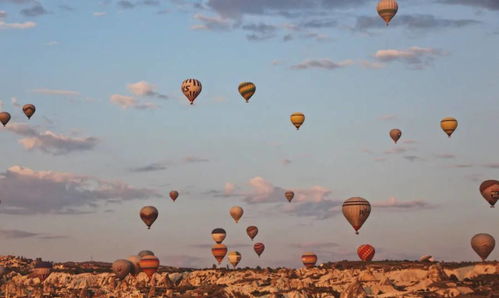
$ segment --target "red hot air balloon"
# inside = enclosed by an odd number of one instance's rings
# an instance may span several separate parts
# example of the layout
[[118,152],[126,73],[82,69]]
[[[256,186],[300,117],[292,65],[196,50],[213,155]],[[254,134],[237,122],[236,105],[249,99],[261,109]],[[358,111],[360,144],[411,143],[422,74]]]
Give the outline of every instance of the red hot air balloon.
[[375,250],[374,247],[368,244],[362,244],[364,245],[360,245],[357,250],[357,253],[360,259],[364,261],[371,261],[375,254]]
[[260,256],[263,252],[265,250],[265,246],[264,244],[259,242],[260,243],[255,243],[253,247],[255,252],[256,252],[256,253],[260,258]]
[[174,190],[170,192],[169,195],[171,199],[175,202],[175,201],[178,197],[179,195],[178,191]]

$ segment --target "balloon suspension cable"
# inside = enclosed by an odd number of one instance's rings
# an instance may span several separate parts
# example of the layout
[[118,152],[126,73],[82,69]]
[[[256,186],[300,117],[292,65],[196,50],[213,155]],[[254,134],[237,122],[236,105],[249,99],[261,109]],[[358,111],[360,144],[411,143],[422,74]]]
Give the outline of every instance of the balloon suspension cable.
[[193,105],[193,102],[190,102],[190,105]]
[[150,226],[148,226],[148,231],[150,228]]
[[359,232],[357,231],[354,233],[357,235],[359,235]]

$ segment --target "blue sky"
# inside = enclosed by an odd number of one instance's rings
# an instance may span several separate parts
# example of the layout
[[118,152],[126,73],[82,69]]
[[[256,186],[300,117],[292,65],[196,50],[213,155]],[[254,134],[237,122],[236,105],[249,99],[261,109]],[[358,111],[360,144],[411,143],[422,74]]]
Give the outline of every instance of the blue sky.
[[[378,250],[375,259],[417,258],[428,253],[441,260],[478,260],[468,243],[473,234],[485,232],[497,237],[497,210],[489,208],[477,189],[484,179],[498,179],[498,85],[499,7],[494,1],[399,1],[399,12],[387,28],[375,12],[376,1],[312,0],[300,1],[230,0],[182,1],[62,1],[0,0],[1,110],[11,112],[11,122],[1,130],[0,191],[2,220],[0,253],[40,257],[55,261],[96,259],[111,261],[151,248],[164,264],[201,267],[213,265],[211,230],[222,226],[228,233],[225,245],[242,253],[241,265],[300,266],[300,255],[305,251],[316,251],[320,262],[356,258],[356,246],[368,242]],[[372,214],[357,237],[338,209],[345,198],[361,195],[373,204]],[[179,90],[182,80],[193,77],[201,81],[204,89],[192,107]],[[143,205],[156,205],[161,215],[149,231],[137,215]],[[255,240],[265,243],[267,249],[258,260],[245,231],[250,224],[261,229]],[[258,89],[247,105],[237,92],[239,82],[253,81]],[[440,119],[450,116],[457,118],[460,125],[450,140],[439,127]],[[289,123],[289,115],[298,111],[307,116],[299,132]],[[237,204],[246,210],[242,220],[235,225],[227,210]],[[36,114],[28,122],[19,107],[29,102],[37,106]],[[387,135],[391,128],[401,128],[403,135],[396,146]],[[298,195],[290,206],[282,195],[289,188]],[[180,198],[173,204],[166,196],[171,189],[179,190]],[[489,258],[498,258],[497,249]]]

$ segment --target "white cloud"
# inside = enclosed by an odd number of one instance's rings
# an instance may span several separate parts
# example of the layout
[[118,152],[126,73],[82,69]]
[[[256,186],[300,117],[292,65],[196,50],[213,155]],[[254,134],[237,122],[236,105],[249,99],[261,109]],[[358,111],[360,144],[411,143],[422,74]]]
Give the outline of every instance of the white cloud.
[[398,200],[394,197],[389,197],[386,201],[376,202],[372,204],[373,207],[378,208],[403,209],[426,209],[435,208],[436,206],[432,204],[422,200],[416,200],[412,201],[402,202]]
[[302,62],[298,64],[291,66],[291,68],[296,69],[300,69],[319,68],[331,70],[335,69],[340,68],[354,64],[354,61],[350,60],[347,60],[339,62],[335,62],[329,59],[307,59]]
[[193,16],[197,20],[202,22],[204,24],[194,25],[190,28],[193,30],[213,30],[213,31],[217,30],[219,31],[226,30],[230,29],[231,25],[230,21],[227,19],[220,17],[213,17],[205,16],[201,14],[197,14]]
[[107,12],[93,12],[93,13],[92,15],[96,17],[99,17],[107,15]]
[[411,48],[400,50],[393,49],[379,50],[372,56],[379,61],[388,63],[389,62],[397,61],[405,63],[415,68],[420,69],[431,64],[436,57],[448,54],[442,50],[430,48],[412,47]]
[[130,96],[126,96],[118,94],[115,94],[110,97],[110,102],[119,106],[124,109],[132,108],[137,109],[156,109],[157,105],[151,102],[140,102],[138,101],[134,98]]
[[7,23],[1,20],[0,21],[0,30],[16,29],[21,30],[28,29],[36,27],[37,24],[34,22],[28,21],[30,22],[18,23]]
[[40,89],[35,89],[30,91],[33,93],[49,95],[53,95],[72,96],[79,96],[80,94],[79,92],[70,90],[53,89],[49,89],[44,88]]

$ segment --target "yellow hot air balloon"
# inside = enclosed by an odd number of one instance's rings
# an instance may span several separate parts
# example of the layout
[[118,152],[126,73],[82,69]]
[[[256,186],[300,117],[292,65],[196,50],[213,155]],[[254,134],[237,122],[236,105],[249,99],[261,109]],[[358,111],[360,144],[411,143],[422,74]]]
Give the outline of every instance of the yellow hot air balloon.
[[396,14],[398,10],[398,5],[396,0],[380,0],[377,5],[377,11],[379,15],[385,22],[387,27],[391,20]]
[[230,209],[230,213],[231,217],[235,220],[236,224],[242,216],[244,212],[244,211],[241,207],[237,206],[235,206]]
[[389,134],[392,139],[396,144],[397,142],[400,138],[402,133],[400,129],[394,129],[390,130]]
[[229,252],[228,257],[229,262],[232,264],[234,268],[237,266],[241,259],[241,255],[240,253],[236,251],[231,251],[233,252]]
[[250,98],[253,96],[256,90],[256,85],[250,82],[243,82],[239,84],[238,90],[241,95],[245,100],[248,104]]
[[366,200],[360,197],[355,197],[347,199],[343,204],[342,209],[343,214],[348,221],[352,226],[356,232],[356,234],[359,234],[358,231],[362,226],[369,216],[371,209],[370,203]]
[[201,92],[202,91],[202,87],[201,82],[195,79],[187,79],[181,84],[181,89],[184,95],[186,96],[190,103],[192,105],[197,97]]
[[293,113],[290,117],[290,119],[293,125],[299,130],[300,126],[304,123],[305,119],[305,117],[303,113],[300,113],[296,112],[298,113]]
[[485,260],[493,250],[495,246],[495,241],[494,237],[489,234],[485,233],[481,233],[473,236],[471,240],[471,245],[474,251],[481,257],[482,261],[486,261]]
[[442,130],[448,135],[449,139],[453,133],[456,129],[458,125],[458,121],[454,118],[450,117],[447,117],[441,120],[441,126]]

